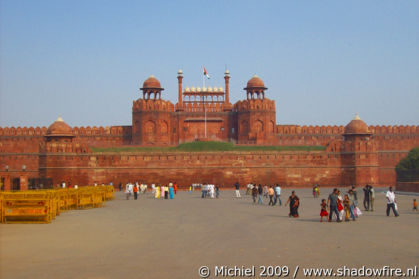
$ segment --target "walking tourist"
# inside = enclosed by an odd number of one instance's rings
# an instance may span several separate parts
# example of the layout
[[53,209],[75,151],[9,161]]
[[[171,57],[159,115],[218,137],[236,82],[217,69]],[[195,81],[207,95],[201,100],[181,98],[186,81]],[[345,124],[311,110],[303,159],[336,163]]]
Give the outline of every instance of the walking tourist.
[[337,190],[337,198],[338,196],[337,203],[337,207],[339,214],[339,219],[342,220],[343,220],[344,212],[343,199],[341,195],[340,190]]
[[251,194],[251,189],[252,183],[250,183],[247,185],[246,194],[247,195]]
[[357,208],[358,204],[358,198],[356,188],[355,186],[352,186],[352,189],[354,197],[354,204]]
[[281,192],[281,188],[278,183],[277,185],[276,183],[275,192],[275,200],[274,204],[276,204],[278,201],[279,206],[283,205],[282,204],[282,202],[280,198]]
[[240,198],[241,197],[240,192],[239,190],[240,186],[239,182],[236,182],[235,185],[234,184],[236,191],[235,189],[236,197],[236,198]]
[[370,210],[373,211],[374,211],[374,207],[375,195],[375,191],[372,185],[370,185]]
[[133,191],[134,195],[134,199],[137,200],[138,194],[138,182],[135,186],[134,184]]
[[201,191],[202,195],[201,193],[201,198],[205,198],[206,196],[206,192],[207,186],[206,188],[206,183],[203,183],[201,186]]
[[155,199],[159,199],[161,194],[161,189],[159,183],[155,189]]
[[174,193],[176,196],[178,188],[177,182],[175,182],[173,188],[174,186]]
[[216,198],[218,199],[220,194],[220,190],[218,184],[215,188],[216,194]]
[[323,222],[323,217],[326,217],[327,218],[329,214],[328,214],[327,210],[327,206],[326,199],[322,199],[322,201],[320,205],[321,207],[320,217],[321,216],[320,222]]
[[263,204],[262,198],[263,192],[263,188],[261,184],[259,184],[258,187],[258,204]]
[[168,199],[169,197],[169,187],[167,186],[162,187],[164,188],[164,199]]
[[348,194],[346,194],[343,202],[345,214],[345,220],[346,222],[349,221],[350,213],[350,203],[352,202],[350,202]]
[[171,186],[169,188],[169,193],[170,199],[173,199],[174,197],[174,188],[175,187]]
[[391,208],[395,216],[396,217],[400,216],[399,215],[397,211],[397,206],[395,194],[392,187],[389,187],[389,189],[386,194],[387,203],[387,207],[386,214],[388,217],[390,214],[390,210]]
[[350,216],[353,220],[354,222],[356,217],[357,217],[356,212],[355,199],[352,189],[348,191],[348,196],[350,203]]
[[275,192],[272,186],[270,186],[269,190],[268,188],[269,200],[270,198],[269,205],[275,206],[274,205],[274,199],[273,201],[275,193]]
[[215,186],[214,184],[210,184],[209,187],[209,195],[211,198],[215,198]]
[[364,193],[364,197],[363,204],[365,210],[368,211],[369,211],[370,207],[370,186],[367,184],[363,189]]
[[255,185],[252,189],[252,195],[253,203],[256,203],[256,201],[258,194],[258,186]]
[[266,184],[263,188],[263,197],[268,198],[268,187]]
[[126,186],[126,191],[125,189],[126,196],[127,201],[132,194],[133,189],[133,185],[131,183],[127,183]]
[[417,211],[417,203],[416,199],[413,199],[413,211]]
[[339,214],[337,206],[337,202],[338,198],[337,193],[338,190],[335,188],[331,194],[329,196],[327,201],[327,205],[330,206],[329,211],[329,222],[331,222],[332,221],[333,213],[335,213],[337,221],[337,222],[341,222],[340,217],[339,219]]
[[295,191],[292,191],[292,193],[288,200],[287,201],[285,205],[286,206],[289,202],[290,206],[290,210],[289,217],[291,217],[298,218],[299,216],[298,212],[298,208],[300,204],[298,196],[295,195]]

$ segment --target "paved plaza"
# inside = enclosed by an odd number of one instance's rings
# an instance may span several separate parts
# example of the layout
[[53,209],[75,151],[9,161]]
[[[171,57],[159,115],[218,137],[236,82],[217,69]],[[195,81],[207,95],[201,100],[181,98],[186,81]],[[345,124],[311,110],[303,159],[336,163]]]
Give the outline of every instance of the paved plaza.
[[[213,274],[214,266],[289,266],[292,277],[295,267],[312,267],[337,268],[342,266],[355,267],[381,267],[387,265],[392,267],[409,268],[419,264],[419,214],[411,211],[413,196],[397,195],[400,217],[385,217],[386,200],[383,193],[377,190],[375,212],[365,212],[356,222],[340,223],[320,223],[319,218],[321,198],[326,198],[331,189],[322,188],[320,199],[314,199],[311,194],[311,189],[296,189],[301,201],[299,220],[288,218],[288,207],[267,206],[268,200],[264,200],[265,205],[254,205],[243,189],[241,199],[236,199],[232,190],[221,191],[221,199],[200,199],[200,191],[178,193],[173,200],[155,200],[150,194],[126,201],[124,193],[116,193],[116,199],[107,203],[105,208],[89,210],[76,210],[63,213],[50,224],[0,224],[0,278],[198,278],[199,266],[208,266]],[[282,200],[284,204],[292,189],[283,189]],[[361,204],[363,195],[362,190],[358,188],[358,194]],[[301,271],[296,277],[304,278]]]

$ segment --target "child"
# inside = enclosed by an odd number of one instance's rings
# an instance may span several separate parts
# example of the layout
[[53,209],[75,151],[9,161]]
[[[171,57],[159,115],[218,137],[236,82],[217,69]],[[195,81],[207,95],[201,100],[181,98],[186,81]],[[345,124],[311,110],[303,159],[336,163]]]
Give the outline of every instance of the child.
[[348,195],[346,194],[343,202],[345,214],[345,220],[346,222],[349,221],[350,214],[350,210],[351,202]]
[[415,198],[413,201],[413,210],[416,211],[417,211],[417,202]]
[[321,207],[321,211],[320,214],[321,218],[320,222],[323,222],[323,217],[326,217],[326,220],[328,215],[327,208],[327,204],[325,199],[322,199]]

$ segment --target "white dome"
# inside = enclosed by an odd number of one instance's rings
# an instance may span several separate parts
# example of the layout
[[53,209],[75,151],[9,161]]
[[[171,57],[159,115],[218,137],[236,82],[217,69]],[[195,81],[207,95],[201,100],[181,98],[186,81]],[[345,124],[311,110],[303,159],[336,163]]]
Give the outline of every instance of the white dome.
[[221,92],[223,92],[223,88],[221,87],[219,87],[218,91]]
[[196,90],[196,88],[192,86],[191,89],[192,92],[195,92]]
[[205,92],[207,91],[207,88],[206,87],[202,87],[202,91]]
[[197,87],[196,90],[197,92],[201,92],[201,88],[199,87]]
[[212,87],[208,87],[208,92],[212,92],[213,91]]
[[188,87],[186,87],[185,90],[185,92],[190,92],[190,88]]

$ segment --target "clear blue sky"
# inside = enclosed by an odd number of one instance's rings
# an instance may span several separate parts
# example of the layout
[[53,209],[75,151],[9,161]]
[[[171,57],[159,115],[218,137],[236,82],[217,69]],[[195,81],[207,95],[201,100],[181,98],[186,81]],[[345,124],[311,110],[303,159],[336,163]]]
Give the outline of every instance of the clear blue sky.
[[277,120],[278,124],[325,125],[346,125],[357,111],[363,120],[372,125],[419,125],[419,1],[232,1],[210,0],[182,1],[42,1],[0,0],[0,126],[49,126],[60,114],[70,126],[130,125],[132,101],[140,96],[139,87],[150,74],[154,74],[161,82],[164,88],[163,97],[175,103],[177,99],[177,71],[180,67],[184,72],[184,85],[202,85],[202,65],[206,67],[212,78],[206,85],[224,87],[223,73],[226,64],[231,72],[231,99],[233,103],[246,97],[243,88],[255,72],[264,80],[268,90],[266,96],[276,101]]

